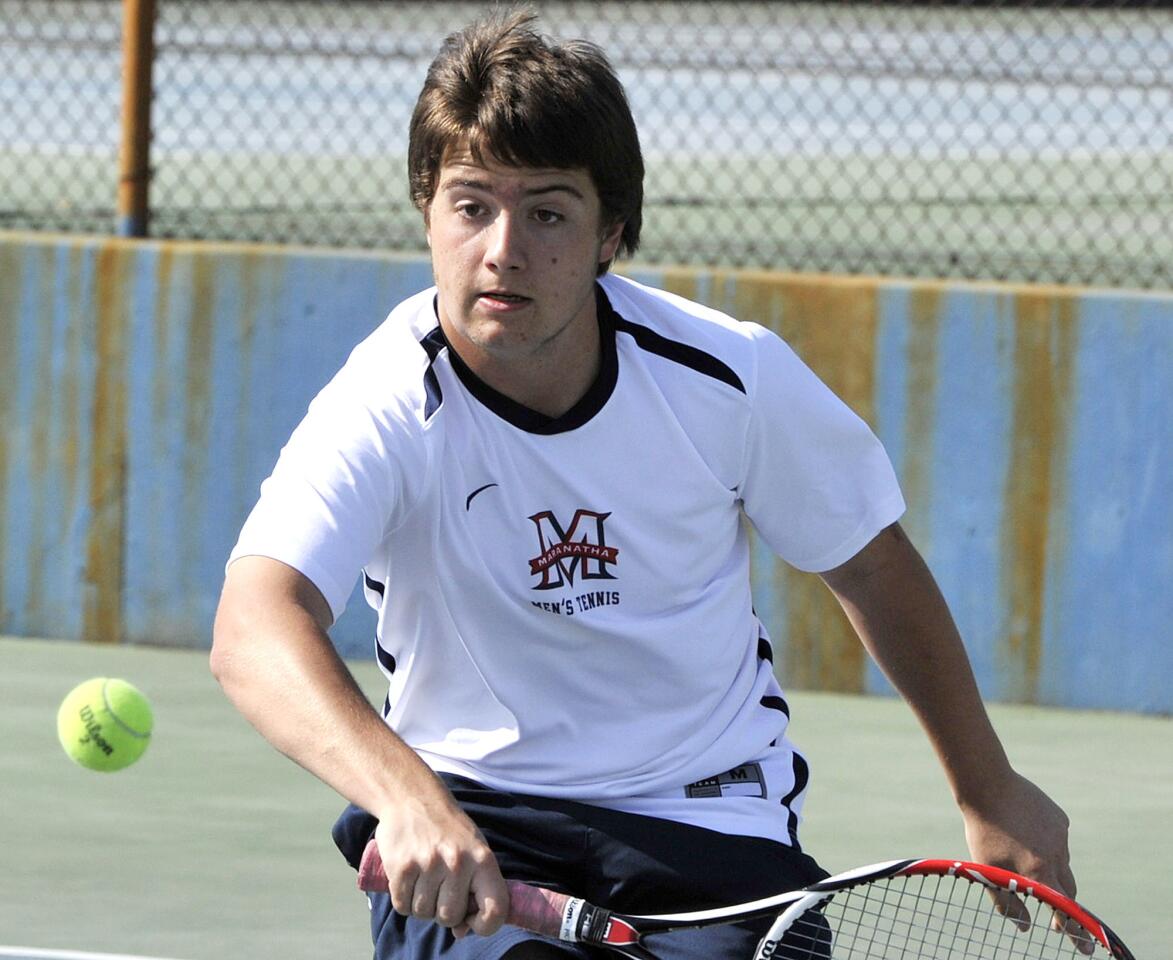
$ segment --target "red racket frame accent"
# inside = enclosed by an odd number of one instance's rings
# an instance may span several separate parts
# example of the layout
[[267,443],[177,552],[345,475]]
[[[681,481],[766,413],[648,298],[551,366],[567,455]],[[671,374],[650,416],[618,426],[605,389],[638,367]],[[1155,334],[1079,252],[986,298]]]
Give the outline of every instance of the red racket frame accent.
[[1041,901],[1076,922],[1120,960],[1134,960],[1131,953],[1115,933],[1097,917],[1068,896],[1044,884],[1002,868],[966,861],[954,860],[925,859],[916,861],[898,871],[896,875],[949,875],[960,876],[973,882],[1015,893],[1020,891]]

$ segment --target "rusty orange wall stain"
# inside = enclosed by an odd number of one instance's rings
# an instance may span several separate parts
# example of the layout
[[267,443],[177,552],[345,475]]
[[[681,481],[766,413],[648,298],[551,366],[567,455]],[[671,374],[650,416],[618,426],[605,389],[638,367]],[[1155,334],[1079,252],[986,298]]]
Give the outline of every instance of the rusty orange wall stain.
[[270,258],[264,256],[254,249],[240,255],[237,259],[240,276],[240,306],[237,332],[242,356],[251,355],[252,347],[255,336],[261,299],[260,286],[262,277],[270,262]]
[[[215,315],[217,280],[223,270],[232,263],[232,259],[220,256],[216,251],[193,248],[184,252],[191,264],[190,314],[187,318],[187,328],[182,332],[185,342],[183,389],[183,488],[180,492],[180,505],[187,523],[199,524],[209,508],[205,495],[211,409],[212,348],[216,319]],[[197,541],[193,536],[176,545],[180,562],[194,563]]]
[[[151,375],[149,385],[151,409],[149,443],[145,446],[151,461],[151,469],[155,463],[168,463],[181,454],[182,439],[177,446],[177,430],[173,427],[177,402],[175,394],[183,392],[177,387],[177,379],[170,365],[175,336],[174,301],[183,302],[183,280],[175,281],[176,244],[166,242],[155,249],[153,300],[151,304],[151,356],[135,356],[136,362],[149,364]],[[174,555],[174,547],[168,542],[159,525],[166,520],[155,511],[140,515],[151,525],[149,541],[155,556]]]
[[870,279],[782,276],[765,273],[746,272],[736,277],[732,310],[737,319],[757,321],[779,333],[827,385],[864,419],[875,424],[875,364],[877,321],[878,282]]
[[126,335],[129,307],[127,301],[133,254],[132,247],[109,240],[98,247],[94,294],[95,310],[96,377],[91,428],[92,450],[89,497],[91,520],[86,536],[82,631],[84,640],[103,643],[120,643],[123,633],[123,601],[122,596],[125,540],[126,451],[127,400],[126,395]]
[[1049,552],[1062,532],[1055,523],[1064,505],[1065,469],[1070,428],[1073,369],[1077,334],[1077,312],[1073,293],[1022,293],[1014,297],[1014,394],[1011,445],[1001,533],[1001,578],[1007,617],[1002,644],[1000,666],[1006,683],[1007,699],[1022,702],[1037,702],[1043,651],[1043,627]]
[[8,621],[6,579],[3,573],[7,557],[8,531],[7,527],[8,503],[8,480],[11,461],[10,440],[15,412],[16,355],[19,332],[19,307],[23,282],[23,248],[17,243],[0,240],[0,627]]
[[68,275],[65,286],[68,317],[64,346],[64,368],[61,388],[63,417],[64,421],[60,465],[69,505],[78,505],[84,501],[84,480],[81,474],[81,454],[83,418],[85,412],[82,385],[84,377],[84,330],[92,319],[78,308],[83,301],[82,277],[85,252],[80,244],[72,244],[68,254]]
[[237,434],[240,454],[235,458],[234,476],[239,489],[247,489],[249,484],[247,471],[248,451],[243,447],[249,443],[250,431],[245,420],[256,401],[255,389],[259,387],[263,396],[265,387],[255,383],[255,378],[250,374],[263,303],[272,301],[272,296],[266,297],[264,283],[277,268],[285,266],[284,258],[277,259],[259,250],[249,250],[237,258],[240,279],[239,310],[237,314],[236,341],[233,345],[242,374],[235,379],[234,409],[240,412]]
[[903,522],[912,538],[924,551],[928,546],[927,524],[920,523],[918,508],[930,503],[937,403],[938,355],[942,319],[941,315],[943,288],[939,285],[923,285],[912,288],[910,299],[909,334],[907,353],[907,368],[908,372],[905,459],[899,466],[901,484],[910,510]]
[[[786,276],[748,271],[734,275],[731,304],[718,305],[740,319],[758,322],[780,334],[809,366],[859,415],[874,425],[878,286],[875,280]],[[781,644],[780,673],[790,687],[860,692],[866,685],[866,654],[848,620],[821,580],[776,560],[773,575],[779,592],[785,596],[788,613]]]
[[29,623],[42,619],[45,581],[42,572],[47,568],[50,498],[53,492],[54,459],[51,444],[53,427],[61,418],[53,368],[55,309],[57,304],[56,281],[56,248],[46,244],[37,251],[39,262],[37,269],[38,287],[35,301],[33,323],[29,337],[34,346],[33,357],[34,369],[24,371],[31,379],[33,395],[29,423],[28,472],[30,477],[29,536],[25,549],[27,566],[35,573],[29,578],[24,605],[24,616]]
[[214,253],[194,251],[191,255],[191,288],[190,293],[191,311],[187,328],[184,332],[186,344],[184,379],[186,407],[184,423],[185,446],[202,448],[206,439],[209,410],[212,341],[215,324],[215,301],[218,260]]
[[663,289],[669,292],[693,301],[699,301],[699,291],[698,272],[694,269],[678,267],[664,267],[663,272]]
[[158,249],[158,258],[155,274],[156,282],[152,321],[154,345],[154,375],[151,388],[153,409],[161,412],[169,409],[169,392],[175,388],[166,365],[170,350],[171,316],[171,303],[173,288],[174,249],[171,244],[165,244]]

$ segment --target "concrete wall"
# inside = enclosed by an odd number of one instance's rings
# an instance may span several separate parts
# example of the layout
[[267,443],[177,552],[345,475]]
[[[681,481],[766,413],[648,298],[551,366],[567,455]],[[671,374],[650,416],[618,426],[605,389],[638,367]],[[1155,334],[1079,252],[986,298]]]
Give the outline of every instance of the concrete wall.
[[[930,561],[962,627],[983,689],[993,699],[1168,713],[1173,709],[1173,462],[1173,296],[1110,291],[990,286],[693,270],[632,269],[632,275],[775,328],[880,433],[898,468],[911,507],[904,524]],[[402,297],[431,283],[429,265],[419,257],[0,233],[0,633],[107,642],[207,645],[225,557],[285,437],[350,349]],[[755,600],[783,652],[779,670],[792,687],[871,691],[886,689],[817,579],[796,573],[755,550]],[[356,597],[333,633],[345,654],[368,653],[374,621]]]

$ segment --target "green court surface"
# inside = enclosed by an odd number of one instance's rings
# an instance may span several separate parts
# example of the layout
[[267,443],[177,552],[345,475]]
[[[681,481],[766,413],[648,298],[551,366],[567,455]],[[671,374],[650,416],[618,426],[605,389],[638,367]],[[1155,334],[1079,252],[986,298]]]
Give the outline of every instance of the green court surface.
[[[273,750],[231,708],[208,673],[205,652],[0,640],[0,957],[80,958],[87,952],[197,960],[337,960],[370,956],[365,903],[328,836],[341,799]],[[1062,804],[1071,816],[1073,859],[1083,902],[1114,926],[1139,959],[1165,956],[1173,939],[1169,861],[1173,850],[1173,720],[1162,718],[1001,706],[991,710],[1015,763]],[[958,818],[928,748],[904,707],[893,700],[792,692],[793,735],[812,763],[813,777],[803,834],[805,846],[833,871],[872,861],[905,856],[965,856]],[[57,744],[54,721],[58,702],[79,680],[102,675],[123,676],[152,698],[157,723],[153,743],[141,763],[119,774],[98,774],[73,766]],[[370,663],[353,665],[371,699],[382,699],[378,674]]]

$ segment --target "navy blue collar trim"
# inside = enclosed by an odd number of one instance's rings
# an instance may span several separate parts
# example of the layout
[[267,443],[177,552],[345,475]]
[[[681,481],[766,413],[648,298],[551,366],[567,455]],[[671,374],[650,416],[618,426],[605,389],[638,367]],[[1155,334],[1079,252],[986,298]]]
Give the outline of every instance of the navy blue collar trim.
[[[631,337],[639,348],[724,383],[743,394],[747,392],[743,382],[733,369],[716,357],[696,347],[667,338],[648,327],[626,320],[615,311],[601,285],[595,284],[596,304],[602,354],[599,374],[583,397],[561,417],[549,417],[520,404],[491,387],[473,373],[446,340],[439,325],[421,341],[433,361],[440,346],[446,346],[452,367],[464,385],[479,402],[503,419],[520,429],[534,434],[551,435],[575,430],[590,421],[604,406],[614,391],[618,376],[616,333],[622,333]],[[427,375],[429,411],[433,412],[442,399],[430,363]]]
[[[448,343],[448,355],[453,369],[463,384],[478,401],[497,415],[519,429],[533,434],[552,435],[575,430],[590,421],[607,402],[614,390],[618,375],[618,365],[615,341],[615,333],[617,317],[601,286],[596,284],[596,304],[602,354],[599,372],[589,389],[567,412],[558,417],[550,417],[520,404],[491,387],[473,373]],[[433,333],[443,336],[438,326]]]

